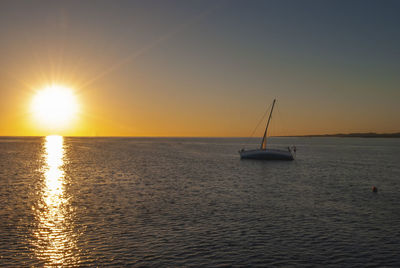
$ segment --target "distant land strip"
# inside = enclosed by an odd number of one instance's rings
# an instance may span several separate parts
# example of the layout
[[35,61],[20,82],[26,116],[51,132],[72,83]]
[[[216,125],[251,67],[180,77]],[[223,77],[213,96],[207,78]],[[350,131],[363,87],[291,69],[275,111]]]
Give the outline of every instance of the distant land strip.
[[346,137],[365,138],[400,138],[400,132],[396,133],[376,133],[370,132],[368,133],[350,133],[346,134],[340,133],[336,134],[332,134],[312,135],[305,135],[289,136],[285,136],[288,137]]

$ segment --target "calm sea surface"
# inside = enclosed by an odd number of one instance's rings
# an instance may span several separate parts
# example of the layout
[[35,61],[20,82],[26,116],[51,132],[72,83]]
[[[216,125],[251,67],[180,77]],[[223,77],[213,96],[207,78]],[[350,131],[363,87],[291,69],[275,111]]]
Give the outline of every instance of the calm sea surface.
[[[258,146],[259,139],[168,138],[67,138],[52,136],[41,138],[24,138],[6,137],[0,138],[0,266],[41,266],[62,265],[77,266],[140,265],[157,267],[162,266],[321,266],[325,267],[376,266],[400,267],[400,139],[316,138],[271,138],[271,145],[279,146],[297,145],[297,160],[290,162],[271,162],[240,160],[237,152],[245,143],[249,148]],[[378,193],[371,193],[372,185],[378,186]]]

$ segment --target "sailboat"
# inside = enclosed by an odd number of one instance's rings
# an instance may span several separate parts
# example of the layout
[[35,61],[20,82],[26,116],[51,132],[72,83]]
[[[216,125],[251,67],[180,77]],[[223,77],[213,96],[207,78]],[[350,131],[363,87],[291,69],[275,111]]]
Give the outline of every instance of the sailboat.
[[273,149],[267,148],[267,134],[268,128],[272,115],[273,110],[275,105],[276,99],[274,99],[272,105],[272,106],[267,123],[266,127],[261,144],[260,149],[247,150],[241,149],[239,152],[241,159],[246,159],[269,160],[294,160],[293,152],[296,153],[296,148],[291,149],[289,146],[287,150]]

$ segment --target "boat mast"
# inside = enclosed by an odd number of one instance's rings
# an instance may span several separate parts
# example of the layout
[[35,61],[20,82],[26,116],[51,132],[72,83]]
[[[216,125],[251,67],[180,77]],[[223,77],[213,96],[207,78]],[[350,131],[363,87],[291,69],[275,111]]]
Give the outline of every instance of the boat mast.
[[270,121],[274,107],[276,100],[275,98],[273,101],[273,102],[272,106],[268,120],[264,134],[263,139],[261,144],[261,148],[259,149],[264,150],[266,149],[266,144],[267,132]]

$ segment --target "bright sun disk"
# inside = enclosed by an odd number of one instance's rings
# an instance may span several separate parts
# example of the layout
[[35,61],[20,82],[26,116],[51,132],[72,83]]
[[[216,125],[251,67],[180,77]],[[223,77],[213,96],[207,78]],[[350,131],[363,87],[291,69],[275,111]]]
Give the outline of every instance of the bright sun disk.
[[64,126],[70,122],[78,111],[78,104],[76,98],[73,93],[72,90],[66,87],[58,85],[52,85],[47,87],[42,90],[37,92],[33,99],[31,107],[36,120],[42,124],[48,127],[55,127]]

